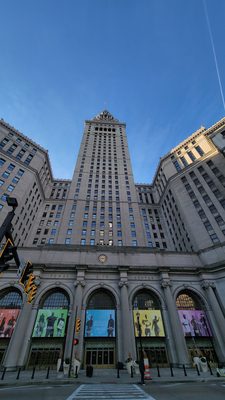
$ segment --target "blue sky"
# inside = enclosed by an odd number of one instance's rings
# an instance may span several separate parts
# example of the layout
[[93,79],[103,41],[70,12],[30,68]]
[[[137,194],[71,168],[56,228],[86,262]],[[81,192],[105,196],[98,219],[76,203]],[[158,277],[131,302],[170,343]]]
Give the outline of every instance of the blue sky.
[[[127,132],[135,182],[151,183],[160,157],[202,125],[208,127],[225,115],[221,96],[204,8],[204,0],[20,0],[0,0],[0,11],[1,17],[0,34],[0,117],[48,150],[55,178],[71,178],[80,144],[85,119],[90,119],[106,108],[117,118],[127,123]],[[225,91],[225,31],[224,26],[225,0],[205,0],[210,21],[220,73],[221,82]]]

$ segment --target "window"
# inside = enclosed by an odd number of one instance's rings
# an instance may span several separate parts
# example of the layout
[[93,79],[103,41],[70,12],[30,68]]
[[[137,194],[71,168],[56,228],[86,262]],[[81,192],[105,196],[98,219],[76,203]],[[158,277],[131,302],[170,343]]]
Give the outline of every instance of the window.
[[[86,232],[87,233],[86,229],[83,229],[82,232],[82,236],[86,236]],[[72,229],[71,232],[72,234]]]
[[172,162],[174,163],[173,164],[177,171],[177,172],[181,171],[181,167],[178,161],[176,160]]
[[137,240],[132,240],[132,246],[135,247],[137,246]]
[[219,239],[215,233],[211,235],[210,236],[210,237],[213,243],[218,243],[219,241]]
[[7,197],[9,197],[9,195],[5,193],[1,196],[1,200],[6,201]]
[[53,244],[54,243],[54,239],[53,238],[49,238],[48,243],[49,244]]
[[3,171],[2,177],[6,179],[9,177],[10,173],[6,171],[4,173]]
[[9,141],[9,139],[5,138],[0,142],[0,148],[3,148]]
[[95,239],[90,239],[90,245],[95,245]]
[[33,243],[33,244],[37,244],[38,240],[38,238],[34,238]]
[[117,236],[120,237],[122,237],[122,231],[120,230],[117,231]]
[[10,184],[7,188],[8,191],[11,192],[15,189],[15,186],[14,186]]
[[51,231],[51,235],[56,235],[56,229],[53,228]]
[[80,241],[81,245],[86,245],[86,239],[81,239],[81,243]]
[[195,149],[201,157],[202,156],[204,155],[204,151],[202,149],[198,144],[195,148]]
[[71,238],[66,238],[65,240],[65,244],[68,245],[71,243]]
[[0,167],[4,165],[5,161],[4,159],[0,158]]
[[23,155],[24,157],[25,152],[24,148],[23,150],[22,148],[16,156],[16,159],[20,160],[21,158],[22,160]]
[[95,230],[91,230],[90,234],[91,236],[95,236]]
[[29,155],[24,162],[26,165],[29,165],[32,159],[33,159],[33,155],[31,154],[29,154]]
[[12,154],[17,147],[17,145],[16,144],[12,144],[7,151],[7,153]]
[[117,246],[122,246],[123,244],[122,240],[118,240],[117,244],[119,245]]
[[19,170],[17,173],[18,176],[22,176],[24,174],[24,170],[20,169]]
[[187,153],[190,158],[193,162],[197,159],[196,158],[193,153],[192,151],[188,151]]
[[1,187],[4,183],[4,181],[2,180],[0,180],[0,185]]
[[67,234],[70,235],[72,234],[72,229],[67,229]]
[[18,183],[20,179],[19,178],[15,176],[12,180],[13,183],[17,184]]
[[182,162],[184,166],[184,167],[188,166],[188,163],[185,157],[183,156],[181,156],[180,159]]

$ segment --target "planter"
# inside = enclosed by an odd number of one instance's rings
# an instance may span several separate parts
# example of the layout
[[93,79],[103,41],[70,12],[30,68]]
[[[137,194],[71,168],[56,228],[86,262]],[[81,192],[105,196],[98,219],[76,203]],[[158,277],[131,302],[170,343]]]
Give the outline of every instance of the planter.
[[57,363],[57,372],[61,371],[60,370],[61,365],[62,361],[62,359],[60,358],[58,358]]
[[70,364],[69,364],[65,362],[63,362],[63,370],[64,376],[68,376],[69,372]]
[[74,376],[76,373],[76,367],[77,369],[77,374],[78,374],[80,370],[81,362],[79,360],[75,359],[74,358],[73,368]]
[[131,375],[131,367],[133,367],[133,361],[128,361],[130,362],[126,362],[126,368],[129,374]]
[[202,372],[206,372],[208,371],[208,367],[206,358],[205,357],[201,357],[200,359],[200,363]]

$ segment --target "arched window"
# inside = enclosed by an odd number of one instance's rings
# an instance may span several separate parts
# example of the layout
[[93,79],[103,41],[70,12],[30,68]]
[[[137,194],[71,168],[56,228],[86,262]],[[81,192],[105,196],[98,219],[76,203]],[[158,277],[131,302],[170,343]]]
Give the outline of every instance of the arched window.
[[145,310],[149,310],[160,309],[161,307],[161,305],[159,299],[153,294],[148,291],[144,290],[140,291],[135,295],[135,296],[133,300],[133,309]]
[[49,293],[46,294],[43,300],[40,308],[45,309],[57,309],[61,308],[64,309],[68,309],[69,307],[69,300],[67,294],[63,291],[59,291],[56,291]]
[[178,310],[203,310],[204,308],[204,306],[199,298],[193,293],[189,291],[185,290],[185,291],[180,292],[176,300],[176,305]]
[[89,299],[87,309],[96,309],[100,310],[101,309],[107,309],[105,310],[115,309],[115,302],[113,296],[107,291],[103,290],[99,290],[99,291],[94,292]]
[[22,298],[21,294],[18,290],[14,289],[8,289],[0,293],[0,309],[20,309],[22,305]]

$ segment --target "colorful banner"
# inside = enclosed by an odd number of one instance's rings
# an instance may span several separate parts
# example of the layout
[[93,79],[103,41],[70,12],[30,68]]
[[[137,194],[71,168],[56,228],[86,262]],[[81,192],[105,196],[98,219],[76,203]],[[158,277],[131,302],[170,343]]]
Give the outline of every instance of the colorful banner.
[[87,310],[86,312],[85,333],[85,337],[115,337],[115,310]]
[[33,331],[32,337],[64,337],[65,333],[66,323],[68,312],[68,310],[64,309],[39,309]]
[[21,309],[0,309],[0,337],[2,338],[11,337],[15,327],[17,318],[19,314],[20,310]]
[[164,337],[165,333],[162,319],[161,312],[160,310],[134,310],[133,313],[134,320],[135,334],[136,337]]
[[201,337],[207,337],[212,336],[211,330],[209,326],[205,312],[201,310],[178,310],[179,317],[182,325],[183,331],[185,336],[196,337],[200,336]]

